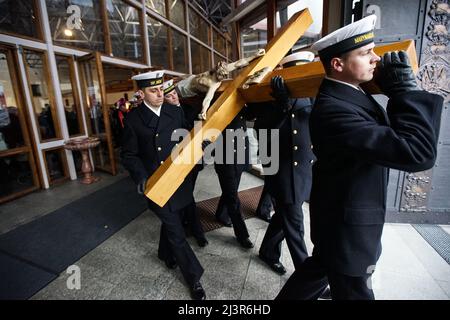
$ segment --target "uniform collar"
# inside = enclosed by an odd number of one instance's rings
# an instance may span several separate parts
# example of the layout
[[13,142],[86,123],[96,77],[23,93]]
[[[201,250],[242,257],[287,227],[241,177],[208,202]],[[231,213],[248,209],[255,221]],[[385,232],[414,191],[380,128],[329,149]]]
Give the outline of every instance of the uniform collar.
[[161,108],[161,106],[157,107],[153,107],[146,103],[145,100],[143,102],[145,106],[155,113],[158,117],[160,116]]

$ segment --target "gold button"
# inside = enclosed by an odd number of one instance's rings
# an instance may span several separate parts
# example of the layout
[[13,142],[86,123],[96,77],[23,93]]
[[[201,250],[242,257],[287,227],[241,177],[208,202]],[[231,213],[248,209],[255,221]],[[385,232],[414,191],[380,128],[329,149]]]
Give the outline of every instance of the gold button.
[[240,119],[243,119],[243,116],[240,116]]
[[161,147],[158,147],[157,150],[160,151],[162,150]]
[[294,165],[295,166],[299,165],[298,164],[295,160]]
[[298,147],[296,146],[293,147],[294,150],[298,150]]
[[314,161],[315,160],[310,160],[311,165]]
[[155,133],[157,134],[154,136],[158,137],[159,135],[159,133]]
[[163,164],[164,161],[160,161],[160,164]]
[[311,143],[310,148],[313,149],[313,145]]
[[293,112],[291,115],[292,118],[295,118],[295,116]]
[[293,130],[293,134],[297,134],[297,130]]

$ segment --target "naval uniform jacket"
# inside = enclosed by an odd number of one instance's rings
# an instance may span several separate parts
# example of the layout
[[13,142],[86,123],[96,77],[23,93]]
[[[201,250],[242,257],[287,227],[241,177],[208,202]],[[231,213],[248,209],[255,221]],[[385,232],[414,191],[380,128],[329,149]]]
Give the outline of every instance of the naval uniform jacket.
[[[171,141],[171,135],[177,131],[186,127],[183,110],[168,104],[162,104],[159,117],[143,103],[131,111],[128,115],[125,123],[121,155],[123,165],[128,170],[133,181],[137,184],[150,177],[157,169],[170,155],[172,150],[179,141]],[[192,201],[192,184],[190,183],[191,174],[185,180],[166,204],[163,209],[149,199],[149,209],[157,212],[174,211],[182,209]]]
[[440,96],[423,91],[412,91],[391,97],[388,103],[387,112],[370,96],[347,85],[325,79],[322,84],[310,117],[310,128],[313,150],[318,159],[313,166],[313,180],[310,205],[311,223],[311,237],[317,254],[322,262],[336,272],[351,276],[364,276],[372,272],[381,252],[381,236],[385,218],[388,177],[388,168],[414,172],[430,169],[435,164],[437,149],[436,145],[438,137],[443,100]]
[[[311,146],[309,127],[309,118],[312,108],[312,101],[308,98],[299,98],[297,99],[291,99],[292,109],[288,111],[270,102],[255,105],[251,105],[251,112],[256,116],[255,127],[257,130],[262,129],[270,130],[272,129],[279,130],[278,141],[272,141],[270,131],[267,132],[267,149],[269,156],[273,159],[277,156],[279,163],[277,174],[267,175],[264,177],[269,193],[278,201],[285,204],[301,203],[309,199],[311,187],[312,173],[311,167],[315,159]],[[277,143],[279,151],[277,155],[270,155],[270,153],[273,143]],[[262,136],[259,136],[259,143],[266,143],[262,140]]]

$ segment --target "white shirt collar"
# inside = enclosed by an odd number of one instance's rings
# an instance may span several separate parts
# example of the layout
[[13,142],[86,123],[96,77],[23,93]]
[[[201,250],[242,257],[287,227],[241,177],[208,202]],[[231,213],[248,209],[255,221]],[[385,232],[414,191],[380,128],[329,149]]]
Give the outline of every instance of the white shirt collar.
[[144,99],[144,104],[153,112],[159,117],[160,115],[161,110],[161,106],[157,107],[153,107],[146,103]]
[[352,84],[339,80],[326,76],[325,75],[325,79],[327,79],[331,81],[337,82],[351,87],[355,89],[364,93],[365,95],[365,92],[358,86],[356,86]]

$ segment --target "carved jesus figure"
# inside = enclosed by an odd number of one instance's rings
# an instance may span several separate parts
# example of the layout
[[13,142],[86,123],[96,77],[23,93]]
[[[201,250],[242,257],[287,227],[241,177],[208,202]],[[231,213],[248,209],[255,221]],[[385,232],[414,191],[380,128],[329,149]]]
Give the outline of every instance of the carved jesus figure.
[[223,61],[218,62],[217,66],[213,69],[196,75],[192,75],[180,81],[176,84],[177,90],[179,94],[182,98],[186,98],[195,96],[199,94],[206,94],[203,100],[201,113],[198,115],[199,119],[206,120],[206,114],[215,92],[220,87],[222,80],[227,79],[231,71],[245,67],[253,60],[265,54],[265,49],[259,49],[255,54],[249,57],[241,59],[232,63],[227,63]]

